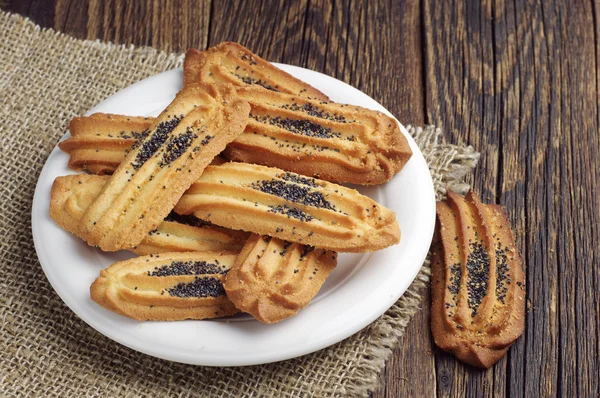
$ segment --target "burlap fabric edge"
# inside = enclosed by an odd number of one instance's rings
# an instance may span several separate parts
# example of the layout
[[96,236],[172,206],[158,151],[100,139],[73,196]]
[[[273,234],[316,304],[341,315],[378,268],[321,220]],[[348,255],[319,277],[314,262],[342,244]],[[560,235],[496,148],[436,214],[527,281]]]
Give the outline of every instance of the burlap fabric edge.
[[[421,294],[428,281],[430,269],[427,261],[404,295],[387,312],[366,328],[342,342],[313,354],[274,364],[241,368],[205,368],[173,363],[144,355],[117,344],[90,328],[65,307],[45,278],[33,249],[30,219],[33,190],[46,157],[64,132],[69,120],[122,88],[151,75],[181,66],[183,58],[181,54],[169,54],[152,49],[79,40],[48,29],[43,29],[20,16],[1,12],[0,27],[4,38],[0,44],[0,89],[0,152],[0,235],[0,286],[4,293],[0,297],[0,391],[6,395],[33,395],[51,397],[74,396],[161,396],[176,395],[217,397],[266,396],[365,396],[379,384],[379,375],[412,316],[422,306]],[[441,130],[429,125],[424,128],[408,126],[408,130],[420,147],[429,165],[438,199],[450,188],[459,192],[467,187],[462,181],[476,164],[479,154],[469,147],[445,144]]]

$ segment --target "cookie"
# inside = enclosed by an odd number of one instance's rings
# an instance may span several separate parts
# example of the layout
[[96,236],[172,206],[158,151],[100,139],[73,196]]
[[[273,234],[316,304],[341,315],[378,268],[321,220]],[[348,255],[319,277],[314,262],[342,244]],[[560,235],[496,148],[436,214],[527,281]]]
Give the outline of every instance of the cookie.
[[303,98],[292,95],[272,92],[251,87],[236,88],[236,95],[249,103],[251,107],[250,120],[243,135],[227,146],[224,155],[231,160],[280,168],[289,171],[330,181],[363,185],[375,185],[385,183],[401,170],[412,156],[412,151],[396,120],[380,112],[360,107]]
[[328,97],[318,90],[269,63],[239,44],[230,42],[225,42],[204,51],[193,49],[187,51],[184,63],[184,85],[196,83],[227,83],[239,86],[254,86],[274,92],[280,92],[303,96],[327,101]]
[[158,255],[143,256],[115,263],[105,270],[100,271],[100,275],[90,287],[90,295],[93,301],[106,308],[119,314],[138,320],[171,321],[189,319],[205,319],[222,317],[235,314],[239,311],[227,297],[223,285],[223,280],[236,258],[236,254],[226,253],[193,252],[189,253],[169,253]]
[[472,190],[465,198],[452,192],[448,192],[448,200],[437,204],[438,228],[432,250],[432,298],[431,327],[435,342],[442,349],[452,353],[461,360],[474,366],[488,368],[504,356],[509,347],[523,333],[525,310],[525,289],[522,265],[505,211],[501,206],[483,204]]
[[[250,86],[235,88],[235,95],[249,103],[251,107],[250,119],[243,134],[228,145],[223,154],[231,160],[266,165],[330,181],[367,185],[382,184],[390,179],[403,168],[413,154],[408,143],[394,119],[380,112],[359,107],[313,100],[281,93],[272,92]],[[137,137],[145,137],[148,133],[147,127],[155,120],[151,118],[132,118],[124,116],[104,114],[95,114],[88,117],[75,118],[71,124],[72,137],[58,145],[70,155],[69,167],[76,170],[85,169],[98,174],[113,172]]]
[[[240,231],[235,231],[213,225],[198,219],[193,216],[182,216],[172,213],[154,230],[150,232],[139,245],[129,250],[141,255],[169,252],[200,251],[222,251],[239,252],[250,234]],[[58,177],[53,184],[51,191],[50,214],[57,224],[67,231],[76,234],[78,233],[78,226],[85,211],[102,190],[110,177],[81,174]]]
[[287,172],[279,169],[251,164],[230,162],[219,166],[209,166],[178,202],[174,210],[180,214],[192,214],[201,219],[227,228],[276,237],[283,240],[310,245],[330,250],[345,252],[362,252],[378,250],[400,242],[400,230],[394,212],[379,204],[355,190],[332,183]]
[[72,137],[59,143],[59,148],[70,155],[68,166],[71,170],[82,171],[87,171],[91,173],[101,175],[113,173],[124,159],[127,153],[134,144],[148,135],[149,129],[156,119],[149,117],[135,117],[112,114],[96,113],[89,116],[77,117],[70,122],[69,130]]
[[227,295],[237,308],[252,315],[256,319],[265,323],[274,323],[289,318],[308,305],[318,292],[328,276],[334,269],[337,263],[337,253],[300,244],[288,242],[266,236],[251,235],[226,277],[224,285]]

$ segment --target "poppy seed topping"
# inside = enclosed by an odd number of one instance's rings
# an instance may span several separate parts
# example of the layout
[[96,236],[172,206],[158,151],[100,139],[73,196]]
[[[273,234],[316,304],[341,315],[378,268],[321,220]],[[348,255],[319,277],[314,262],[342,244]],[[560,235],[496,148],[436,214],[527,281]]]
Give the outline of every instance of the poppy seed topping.
[[148,276],[157,276],[161,277],[166,276],[189,275],[225,274],[229,271],[223,266],[222,266],[204,261],[174,261],[170,264],[159,267],[155,267],[153,271],[147,271]]
[[198,218],[193,215],[182,215],[175,213],[173,210],[165,219],[165,221],[174,222],[187,225],[189,226],[198,227],[210,226],[212,223],[202,220]]
[[181,283],[167,290],[170,295],[173,296],[183,298],[194,298],[213,297],[217,297],[225,295],[225,291],[223,287],[222,283],[219,279],[211,277],[205,278],[199,278],[197,276],[195,281],[187,283]]
[[278,92],[279,90],[267,83],[267,82],[260,79],[255,79],[251,77],[246,77],[236,74],[235,75],[235,76],[242,80],[245,84],[252,85],[258,85],[266,89],[271,91]]
[[342,115],[336,114],[332,114],[319,108],[311,103],[306,103],[300,106],[296,103],[291,104],[285,104],[280,106],[280,108],[293,111],[301,111],[311,116],[332,121],[340,123],[348,123],[347,119]]
[[275,213],[287,215],[288,218],[294,218],[303,221],[308,222],[315,218],[299,209],[287,206],[288,205],[279,205],[277,206],[268,206],[269,208],[268,212]]
[[141,145],[135,159],[131,164],[135,170],[139,170],[147,160],[151,158],[167,140],[170,134],[179,124],[183,118],[183,116],[179,116],[163,122],[160,122],[155,129],[154,133],[145,141],[140,141]]
[[341,138],[341,134],[333,131],[330,127],[325,127],[309,120],[300,120],[287,118],[283,118],[279,116],[274,117],[264,116],[260,116],[251,114],[250,117],[261,123],[268,124],[282,128],[295,134],[300,134],[305,136],[325,139],[336,138]]
[[490,258],[481,242],[470,243],[471,248],[471,252],[468,257],[466,265],[468,277],[467,283],[468,303],[469,307],[472,311],[473,318],[477,313],[478,308],[487,293],[490,259]]
[[276,177],[286,181],[293,182],[299,184],[306,185],[312,187],[324,186],[325,184],[324,183],[319,185],[317,185],[316,180],[313,178],[309,178],[293,173],[287,172],[279,175]]
[[331,210],[335,210],[335,206],[328,201],[321,192],[310,190],[312,189],[295,184],[289,184],[280,180],[274,179],[272,180],[263,180],[259,182],[255,182],[251,184],[251,188],[269,194],[274,195],[289,201],[303,204],[309,206]]
[[462,271],[460,262],[455,264],[451,265],[449,269],[451,274],[450,279],[450,283],[448,289],[455,297],[458,293],[460,288],[460,283],[462,276]]
[[192,130],[190,127],[186,132],[175,137],[171,137],[166,144],[166,151],[164,152],[162,161],[159,163],[160,167],[166,166],[178,159],[193,143],[194,139],[198,137]]
[[508,287],[511,283],[510,272],[508,264],[505,250],[501,248],[501,245],[499,244],[496,250],[496,260],[497,264],[496,273],[496,295],[499,301],[503,304],[505,304],[505,299],[508,292]]

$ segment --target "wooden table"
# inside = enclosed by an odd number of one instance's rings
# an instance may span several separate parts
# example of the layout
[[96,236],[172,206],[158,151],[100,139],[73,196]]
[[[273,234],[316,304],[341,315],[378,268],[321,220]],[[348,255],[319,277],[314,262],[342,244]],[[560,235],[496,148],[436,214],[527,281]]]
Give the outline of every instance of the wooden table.
[[0,7],[29,17],[39,24],[77,37],[156,47],[168,51],[183,51],[192,46],[202,49],[225,40],[240,42],[268,60],[303,66],[341,79],[378,100],[405,124],[435,124],[445,129],[448,141],[470,143],[483,155],[471,180],[486,201],[506,205],[526,267],[528,306],[525,332],[505,357],[490,370],[482,371],[463,365],[433,346],[428,324],[428,294],[423,303],[423,309],[412,321],[385,370],[382,387],[373,393],[373,397],[424,396],[584,396],[600,396],[600,285],[599,256],[595,251],[600,241],[600,201],[597,196],[600,171],[600,91],[599,2],[589,1],[438,1],[274,1],[110,0],[0,0]]

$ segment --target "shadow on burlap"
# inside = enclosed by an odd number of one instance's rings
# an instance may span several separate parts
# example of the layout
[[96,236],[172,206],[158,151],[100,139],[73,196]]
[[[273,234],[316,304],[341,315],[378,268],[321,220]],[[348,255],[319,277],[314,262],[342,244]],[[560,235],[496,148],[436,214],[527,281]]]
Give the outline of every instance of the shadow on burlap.
[[[386,313],[365,329],[338,344],[310,355],[274,364],[240,368],[208,368],[168,362],[133,351],[110,340],[89,327],[65,306],[47,281],[37,260],[32,241],[30,219],[32,197],[37,179],[46,158],[64,132],[71,118],[82,113],[118,90],[151,75],[182,66],[183,57],[146,48],[137,48],[77,40],[50,30],[44,30],[19,16],[0,12],[0,27],[3,39],[0,44],[0,79],[1,96],[0,139],[0,276],[0,391],[9,396],[24,394],[50,397],[87,396],[157,396],[176,395],[213,397],[314,396],[364,396],[378,384],[378,376],[411,317],[421,307],[421,292],[428,282],[429,266],[425,263],[416,279],[405,294]],[[479,155],[472,149],[444,144],[440,130],[431,127],[409,128],[430,166],[438,198],[445,193],[444,187],[454,184],[453,190],[461,190],[460,181],[475,165]]]

